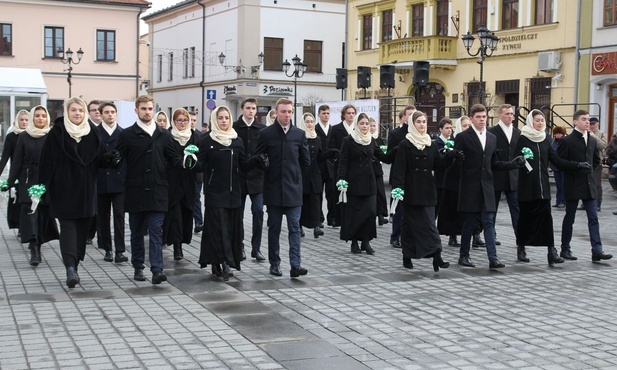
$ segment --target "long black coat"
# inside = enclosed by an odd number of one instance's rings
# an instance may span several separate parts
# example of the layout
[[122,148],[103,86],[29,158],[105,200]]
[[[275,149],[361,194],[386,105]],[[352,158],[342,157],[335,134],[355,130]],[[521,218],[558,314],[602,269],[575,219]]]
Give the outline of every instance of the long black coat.
[[[408,124],[403,124],[402,126],[394,129],[389,132],[388,137],[388,146],[387,153],[390,154],[405,138],[408,132]],[[392,170],[390,171],[389,182],[392,186],[393,176]],[[393,165],[396,162],[394,161]]]
[[[563,159],[578,162],[588,162],[595,168],[600,165],[600,158],[596,150],[597,144],[596,139],[588,135],[588,141],[586,146],[582,135],[578,130],[573,130],[571,134],[561,139],[558,146],[558,155]],[[582,173],[577,170],[564,171],[564,196],[566,200],[583,200],[596,199],[596,186],[593,172],[588,174]]]
[[533,152],[534,158],[526,160],[532,166],[532,171],[528,172],[526,168],[521,168],[518,172],[518,200],[524,202],[551,199],[551,191],[548,172],[549,162],[558,168],[566,171],[573,170],[577,170],[578,162],[561,159],[552,149],[551,138],[547,135],[544,141],[539,143],[533,142],[526,137],[521,135],[516,148],[516,152],[520,153],[523,148],[527,147]]
[[[384,174],[381,162],[377,157],[373,157],[372,161],[375,177],[383,177]],[[385,145],[385,144],[384,140],[380,137],[376,138],[378,139],[374,139],[374,144],[381,152],[380,146]]]
[[96,126],[89,122],[90,128],[90,133],[82,137],[79,143],[69,136],[64,125],[64,120],[61,116],[55,122],[48,135],[42,150],[41,159],[41,169],[39,182],[47,187],[46,196],[49,200],[51,216],[60,219],[81,219],[95,216],[97,209],[97,184],[99,167],[103,164],[102,156],[103,150],[103,145]]
[[241,169],[246,169],[246,157],[244,151],[244,146],[240,138],[233,139],[229,146],[225,146],[212,139],[210,135],[203,136],[200,144],[199,159],[204,167],[204,178],[205,208],[227,208],[229,209],[241,207],[242,202],[241,189]]
[[[327,144],[327,149],[336,149],[340,151],[344,140],[348,135],[347,131],[345,128],[346,123],[343,121],[338,124],[330,127],[328,135]],[[337,160],[332,161],[328,168],[330,178],[332,178],[334,182],[338,181],[338,168],[339,164]]]
[[[315,131],[317,136],[320,140],[321,146],[321,150],[324,154],[328,149],[328,138],[332,130],[331,125],[328,130],[328,134],[325,133],[319,123],[315,123]],[[325,160],[327,161],[322,161],[318,163],[320,172],[321,173],[321,177],[323,181],[330,179],[330,175],[328,169],[329,165],[332,169],[334,165],[333,160]]]
[[121,132],[117,149],[123,156],[127,166],[127,172],[125,184],[125,211],[130,213],[151,211],[158,212],[166,212],[168,208],[168,184],[166,172],[166,164],[165,151],[171,136],[168,130],[164,130],[157,126],[152,137],[135,123]]
[[[520,155],[520,151],[516,150],[521,131],[514,126],[511,140],[509,143],[505,133],[499,124],[495,126],[488,129],[488,131],[495,135],[497,140],[497,158],[501,161],[512,161],[516,156]],[[518,187],[518,170],[512,170],[508,171],[494,171],[494,183],[495,191],[517,191]]]
[[309,151],[310,161],[310,166],[302,171],[303,194],[321,194],[322,190],[322,176],[320,168],[320,164],[324,163],[324,153],[322,150],[321,139],[317,137],[313,139],[307,139],[307,143]]
[[[444,180],[446,168],[439,168],[434,170],[434,174],[435,184],[437,189],[441,189],[444,188]],[[442,153],[442,149],[446,148],[445,147],[445,142],[440,138],[442,137],[437,137],[433,142],[433,143],[432,147],[434,144],[437,148],[439,153]]]
[[[259,136],[260,130],[267,127],[256,120],[249,126],[248,126],[241,115],[238,120],[233,123],[233,128],[237,133],[239,138],[241,138],[244,146],[244,152],[247,157],[252,157],[255,153],[257,149],[257,144]],[[241,173],[242,180],[241,183],[242,194],[258,194],[263,192],[264,182],[264,173],[262,169],[258,168],[253,168],[245,173]]]
[[302,205],[302,169],[310,167],[310,159],[307,142],[304,131],[290,124],[287,134],[285,134],[279,122],[275,120],[273,124],[260,131],[256,154],[265,154],[269,159],[269,167],[265,172],[265,186],[263,196],[265,205],[280,207],[296,207]]
[[166,150],[167,166],[166,172],[169,185],[168,189],[169,201],[169,208],[179,203],[190,209],[194,208],[195,200],[195,190],[196,184],[195,173],[203,171],[203,164],[199,160],[193,169],[182,168],[182,164],[184,161],[184,148],[189,145],[194,145],[199,147],[200,143],[199,139],[195,133],[193,132],[188,142],[182,147],[179,142],[172,138],[168,142]]
[[355,142],[350,135],[344,139],[339,157],[338,174],[338,179],[342,179],[348,182],[347,194],[351,196],[366,196],[376,194],[376,182],[374,181],[375,175],[372,162],[373,157],[376,153],[374,140],[368,145],[361,145]]
[[2,153],[2,156],[0,160],[0,174],[2,173],[6,165],[13,155],[15,150],[18,138],[18,134],[13,133],[15,132],[9,132],[6,136]]
[[[121,165],[116,168],[100,168],[98,172],[98,177],[97,188],[98,194],[112,194],[123,193],[125,190],[126,162],[122,161]],[[103,123],[97,127],[98,132],[103,145],[104,151],[106,153],[116,149],[122,128],[118,124],[110,137],[108,133],[103,127],[104,123]]]
[[[18,138],[13,156],[8,179],[8,186],[13,187],[16,180],[18,180],[18,203],[30,204],[31,202],[27,189],[32,186],[39,183],[39,178],[40,162],[43,145],[47,139],[48,135],[38,138],[34,138],[24,131]],[[46,197],[41,200],[45,201]]]

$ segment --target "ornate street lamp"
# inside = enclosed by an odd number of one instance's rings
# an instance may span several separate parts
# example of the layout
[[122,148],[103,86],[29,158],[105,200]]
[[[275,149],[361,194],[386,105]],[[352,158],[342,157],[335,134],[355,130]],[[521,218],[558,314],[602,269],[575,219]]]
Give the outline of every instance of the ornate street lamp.
[[480,83],[478,92],[481,104],[485,105],[485,93],[483,87],[483,70],[484,60],[488,57],[492,56],[497,47],[499,39],[494,33],[489,31],[485,26],[481,26],[476,33],[480,41],[480,45],[476,51],[472,53],[470,49],[471,49],[476,38],[468,31],[462,38],[463,43],[469,55],[473,57],[479,56],[478,63],[480,66]]
[[294,124],[296,124],[296,120],[297,90],[297,79],[302,78],[308,67],[307,63],[303,63],[296,53],[295,58],[292,58],[294,69],[289,75],[288,72],[291,66],[287,59],[282,63],[282,67],[283,71],[287,77],[293,77],[294,87]]
[[66,52],[61,49],[57,49],[57,54],[63,64],[68,64],[67,75],[67,80],[69,87],[69,100],[72,96],[71,92],[72,80],[72,65],[76,65],[80,63],[84,53],[80,47],[77,53],[77,61],[74,60],[73,57],[74,52],[69,48]]

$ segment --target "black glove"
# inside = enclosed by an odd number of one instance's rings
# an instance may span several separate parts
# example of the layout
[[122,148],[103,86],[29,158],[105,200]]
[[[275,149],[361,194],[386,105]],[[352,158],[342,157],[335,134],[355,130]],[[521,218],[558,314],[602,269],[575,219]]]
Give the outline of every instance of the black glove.
[[263,170],[267,170],[269,167],[269,160],[266,154],[260,154],[259,157],[259,161],[261,165],[261,169]]
[[509,163],[516,169],[521,168],[525,166],[526,161],[524,157],[521,155],[520,155],[516,157]]
[[464,160],[464,153],[460,150],[448,150],[445,154],[445,158],[449,160]]
[[587,174],[591,173],[593,169],[591,164],[590,164],[587,162],[579,162],[577,166],[580,172],[583,173]]
[[115,150],[113,150],[104,154],[103,153],[103,158],[107,161],[112,168],[117,168],[120,164],[122,157],[119,151]]
[[325,154],[326,159],[335,158],[337,158],[339,154],[339,150],[335,148],[333,148],[328,150],[327,150]]

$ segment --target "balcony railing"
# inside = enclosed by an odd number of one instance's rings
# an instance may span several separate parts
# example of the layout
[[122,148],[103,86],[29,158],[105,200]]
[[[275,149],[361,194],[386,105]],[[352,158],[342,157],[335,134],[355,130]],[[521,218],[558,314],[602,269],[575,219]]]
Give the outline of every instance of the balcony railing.
[[424,60],[447,59],[456,59],[456,48],[458,37],[438,36],[428,36],[426,37],[418,37],[398,39],[390,41],[384,43],[380,43],[380,64],[387,64],[395,61],[399,62]]

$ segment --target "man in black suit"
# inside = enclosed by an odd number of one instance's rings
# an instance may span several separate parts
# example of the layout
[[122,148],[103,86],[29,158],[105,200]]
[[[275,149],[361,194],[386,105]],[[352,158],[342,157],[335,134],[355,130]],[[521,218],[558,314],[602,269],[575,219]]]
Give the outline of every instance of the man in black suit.
[[288,229],[289,255],[291,268],[290,273],[291,278],[305,275],[309,272],[301,266],[301,254],[300,217],[302,205],[302,170],[310,166],[310,157],[306,137],[303,131],[291,124],[291,119],[293,112],[293,102],[285,98],[280,98],[275,105],[277,117],[274,123],[260,131],[255,155],[266,154],[270,164],[265,171],[265,183],[263,197],[268,213],[268,247],[270,267],[270,274],[277,276],[282,276],[279,253],[280,249],[279,241],[281,229],[282,215],[286,216]]
[[579,162],[585,162],[589,165],[575,172],[569,171],[564,171],[564,194],[566,201],[566,212],[562,225],[561,248],[560,256],[565,259],[572,260],[578,259],[572,254],[570,243],[572,236],[572,230],[578,203],[581,199],[587,215],[589,235],[592,249],[592,262],[611,259],[612,255],[604,253],[601,241],[597,211],[595,178],[591,170],[600,165],[600,158],[598,153],[596,139],[589,132],[590,126],[589,122],[590,118],[588,112],[584,110],[579,110],[574,113],[573,118],[574,129],[571,134],[561,139],[558,148],[558,155],[564,159]]
[[[497,125],[488,129],[488,131],[496,136],[497,142],[497,158],[501,161],[510,161],[516,157],[518,153],[514,153],[520,136],[520,130],[514,127],[514,110],[511,104],[504,104],[499,107],[498,113],[499,115],[499,121]],[[517,192],[518,186],[518,170],[510,171],[494,171],[495,200],[496,212],[497,212],[501,198],[502,193],[505,194],[508,205],[514,232],[516,234],[519,215],[518,200]],[[525,246],[517,246],[517,259],[522,262],[529,262],[525,250]],[[497,245],[501,244],[496,241]]]
[[[337,193],[335,184],[336,180],[331,176],[329,171],[333,171],[334,167],[334,162],[331,158],[325,161],[321,161],[318,163],[321,174],[322,184],[322,193],[324,190],[327,203],[327,214],[324,218],[323,209],[323,193],[320,199],[320,217],[321,227],[323,227],[323,222],[327,220],[327,224],[331,225],[335,223],[335,217],[337,198]],[[323,104],[318,109],[318,123],[315,127],[316,134],[320,139],[322,152],[326,152],[328,148],[328,139],[331,127],[329,124],[330,114],[330,106]]]
[[[89,117],[88,119],[95,127],[99,127],[103,121],[102,116],[99,109],[101,101],[97,100],[91,100],[87,105]],[[98,222],[98,216],[94,216],[90,225],[87,236],[86,243],[88,245],[92,245],[93,240],[96,235]],[[98,248],[104,249],[102,245],[98,245]]]
[[[435,139],[433,141],[441,154],[444,150],[446,141],[451,140],[452,128],[452,121],[449,117],[445,117],[440,120],[438,126],[439,132],[439,136]],[[437,218],[441,202],[441,198],[442,194],[445,171],[445,169],[438,168],[440,169],[435,168],[434,171],[434,177],[436,186],[437,194],[437,204],[435,208],[435,218]],[[450,236],[451,241],[453,237],[456,240],[456,236]]]
[[[416,111],[416,107],[412,105],[408,105],[400,111],[398,115],[401,125],[401,126],[390,131],[388,136],[387,151],[388,154],[397,147],[402,140],[404,140],[408,132],[408,121],[412,114]],[[390,244],[396,248],[401,248],[400,240],[402,223],[402,217],[401,204],[399,203],[395,210],[390,210],[390,214],[394,214],[392,218],[392,232],[390,238]],[[389,180],[389,184],[392,185],[393,171],[390,171]],[[395,161],[393,161],[390,168],[393,169]]]
[[524,167],[524,159],[520,157],[515,158],[511,163],[499,162],[496,153],[496,137],[486,130],[487,111],[483,104],[474,104],[470,110],[470,117],[473,124],[470,128],[456,136],[455,149],[463,152],[465,158],[462,164],[461,176],[459,190],[458,211],[465,213],[465,219],[462,231],[459,264],[468,267],[476,267],[469,256],[471,238],[479,218],[482,223],[489,262],[489,269],[506,267],[498,260],[495,242],[495,234],[494,225],[496,206],[493,176],[493,168],[503,170]]

